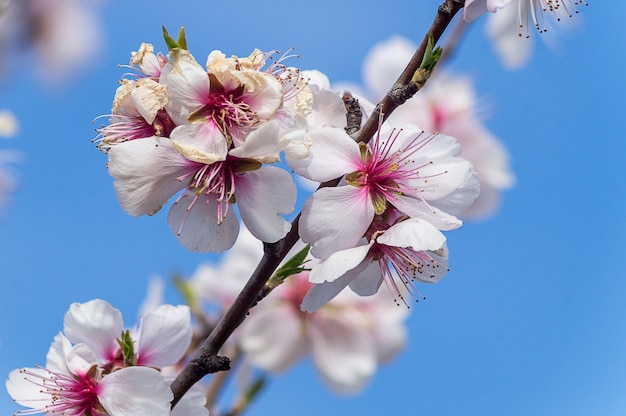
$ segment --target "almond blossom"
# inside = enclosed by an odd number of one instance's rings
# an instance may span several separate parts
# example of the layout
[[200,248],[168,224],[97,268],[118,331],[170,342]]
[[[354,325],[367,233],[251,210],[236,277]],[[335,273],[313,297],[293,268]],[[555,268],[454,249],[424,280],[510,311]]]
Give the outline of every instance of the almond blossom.
[[[461,156],[471,162],[478,175],[481,191],[474,203],[459,215],[466,218],[484,218],[494,213],[498,207],[502,191],[511,188],[516,180],[511,170],[508,153],[501,141],[490,132],[482,121],[477,97],[469,78],[441,72],[436,72],[421,91],[393,112],[388,120],[392,125],[400,126],[406,123],[415,124],[426,131],[437,132],[454,137],[462,147]],[[395,36],[372,47],[364,63],[364,81],[374,98],[380,98],[386,93],[414,52],[417,46],[403,37]]]
[[[7,389],[17,403],[32,408],[28,413],[58,413],[72,415],[169,415],[173,395],[159,368],[175,364],[184,354],[191,340],[191,329],[189,308],[185,306],[162,305],[144,316],[140,326],[127,333],[129,337],[125,342],[124,328],[121,313],[107,302],[97,299],[84,303],[73,303],[64,318],[64,330],[56,336],[48,354],[45,367],[14,370],[7,381]],[[129,350],[122,351],[122,344],[130,340]],[[199,402],[192,398],[191,403]]]
[[390,225],[383,221],[375,221],[368,230],[367,237],[358,246],[335,252],[312,268],[309,279],[314,285],[302,301],[302,311],[314,312],[327,303],[348,286],[356,293],[362,296],[370,296],[377,293],[382,283],[402,302],[407,304],[404,297],[407,292],[416,299],[420,292],[415,288],[413,282],[434,283],[438,282],[448,270],[448,252],[444,235],[427,221],[415,218],[409,218]]
[[[281,215],[290,213],[294,209],[296,189],[290,174],[281,169],[264,165],[279,161],[282,150],[296,157],[305,157],[308,151],[307,143],[294,143],[303,137],[287,133],[303,120],[311,104],[298,98],[309,91],[298,69],[288,68],[277,61],[264,68],[271,54],[255,50],[247,58],[227,57],[220,51],[210,52],[204,70],[187,49],[173,48],[166,63],[160,55],[155,55],[150,45],[144,44],[132,56],[130,65],[140,68],[139,79],[124,80],[116,93],[109,125],[99,130],[98,146],[109,155],[109,173],[116,179],[114,184],[121,206],[131,215],[153,215],[172,197],[182,190],[169,211],[168,224],[183,245],[193,251],[223,251],[231,247],[238,235],[239,221],[232,207],[236,202],[242,220],[258,239],[269,242],[276,242],[288,232],[290,225]],[[302,102],[305,107],[293,112],[282,105],[295,101]]]
[[17,403],[33,409],[19,412],[23,414],[31,414],[44,413],[49,414],[126,416],[130,415],[147,416],[170,415],[170,405],[173,395],[168,385],[157,370],[149,367],[129,367],[106,373],[99,365],[95,354],[86,344],[78,344],[72,347],[69,341],[60,333],[49,350],[45,368],[25,368],[12,371],[6,383],[6,387],[9,393]]
[[300,220],[300,234],[303,241],[311,245],[311,255],[324,260],[334,252],[356,246],[372,223],[375,215],[380,215],[393,208],[411,217],[426,219],[441,230],[450,230],[461,226],[461,221],[455,216],[473,202],[479,191],[478,181],[470,163],[459,157],[460,147],[453,137],[425,133],[414,126],[408,125],[400,129],[390,131],[384,126],[368,145],[354,142],[347,134],[340,136],[341,140],[320,137],[314,142],[306,159],[290,162],[295,172],[307,178],[321,182],[344,176],[343,186],[318,189],[305,203]]

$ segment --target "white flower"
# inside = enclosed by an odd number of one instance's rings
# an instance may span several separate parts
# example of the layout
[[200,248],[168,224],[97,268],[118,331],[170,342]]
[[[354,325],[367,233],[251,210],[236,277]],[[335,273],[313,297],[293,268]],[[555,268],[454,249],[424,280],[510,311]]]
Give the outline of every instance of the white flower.
[[498,9],[503,7],[508,4],[512,0],[465,0],[463,15],[464,20],[468,22],[472,22],[473,21],[482,15],[488,12],[495,13]]
[[438,282],[448,270],[448,251],[443,234],[427,221],[411,218],[390,225],[382,221],[375,222],[368,233],[368,240],[357,246],[336,252],[315,266],[309,276],[310,282],[315,284],[307,294],[302,303],[302,311],[314,312],[327,303],[348,286],[356,293],[362,296],[370,296],[378,292],[380,286],[384,282],[389,290],[401,301],[406,304],[403,294],[407,293],[417,299],[419,292],[414,286],[413,282],[434,283]]
[[323,188],[315,192],[305,203],[299,223],[301,239],[311,245],[311,254],[323,260],[336,251],[352,247],[358,243],[370,226],[375,215],[380,215],[393,208],[411,217],[427,219],[439,229],[450,230],[459,227],[462,223],[454,216],[472,203],[478,194],[478,183],[470,163],[459,157],[460,148],[454,139],[448,136],[425,134],[414,126],[407,125],[402,129],[378,133],[368,145],[355,143],[349,136],[327,137],[321,136],[312,144],[309,157],[300,161],[293,161],[291,165],[297,173],[310,179],[322,182],[345,175],[344,186]]
[[495,51],[507,69],[518,69],[528,62],[532,48],[532,42],[528,39],[533,28],[542,35],[541,39],[550,45],[554,46],[555,41],[552,28],[556,22],[571,18],[574,14],[579,13],[576,6],[587,2],[576,0],[513,0],[511,4],[489,17],[485,29]]
[[291,276],[253,309],[241,328],[237,340],[253,365],[274,373],[285,371],[301,358],[310,355],[319,373],[330,388],[339,393],[353,393],[361,390],[375,373],[380,364],[394,357],[405,344],[406,332],[403,322],[406,317],[406,310],[397,307],[385,292],[375,297],[364,298],[347,291],[314,313],[303,314],[300,310],[300,305],[305,294],[311,285],[308,281],[308,271],[297,275]]
[[[480,184],[480,194],[474,203],[461,214],[462,217],[480,218],[493,214],[499,205],[500,193],[513,186],[515,179],[509,165],[509,157],[504,146],[483,124],[479,116],[476,94],[468,77],[461,77],[443,73],[436,73],[421,91],[393,112],[387,121],[397,126],[408,123],[415,124],[426,131],[437,132],[454,137],[462,147],[460,156],[470,161],[477,173]],[[377,99],[382,97],[389,89],[415,50],[416,45],[402,37],[394,36],[388,40],[375,45],[364,62],[364,81]]]
[[75,415],[146,416],[170,415],[170,402],[174,396],[167,383],[156,369],[139,366],[123,368],[113,372],[107,371],[100,367],[95,353],[86,344],[78,344],[72,348],[70,341],[58,333],[48,353],[46,368],[25,368],[12,371],[5,385],[9,393],[18,404],[31,408],[27,413],[45,413]]
[[[162,367],[175,364],[184,354],[191,341],[192,332],[189,308],[185,306],[162,305],[144,316],[139,327],[130,334],[136,343],[135,350],[138,365]],[[64,334],[73,343],[84,343],[93,351],[103,365],[120,365],[121,355],[120,347],[117,341],[124,328],[121,312],[102,300],[97,299],[84,303],[73,303],[64,318]]]

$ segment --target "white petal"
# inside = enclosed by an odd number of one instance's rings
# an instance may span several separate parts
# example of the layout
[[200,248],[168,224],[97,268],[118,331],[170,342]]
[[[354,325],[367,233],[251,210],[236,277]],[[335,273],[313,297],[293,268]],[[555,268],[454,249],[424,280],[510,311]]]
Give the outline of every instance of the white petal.
[[322,316],[314,316],[313,323],[308,326],[313,349],[313,358],[317,368],[328,383],[339,393],[351,393],[360,390],[374,373],[377,366],[375,344],[368,329],[363,326],[361,314],[352,314],[343,312],[339,316],[326,319]]
[[450,230],[458,228],[462,225],[462,221],[452,215],[446,213],[436,207],[428,205],[428,203],[412,197],[400,196],[395,197],[394,204],[400,211],[413,218],[421,218],[426,220],[436,227],[441,230]]
[[228,151],[226,139],[215,123],[211,121],[205,122],[196,122],[176,127],[171,133],[171,141],[174,148],[182,155],[186,158],[192,161],[204,164],[211,164],[215,162],[225,160]]
[[296,186],[288,172],[280,168],[269,166],[264,166],[258,170],[235,176],[237,205],[242,219],[246,226],[253,235],[264,242],[275,242],[284,237],[291,228],[291,224],[279,215],[292,213],[295,206],[296,198]]
[[154,214],[174,194],[185,187],[190,180],[184,177],[200,166],[186,159],[175,150],[168,138],[151,137],[121,143],[110,149],[108,167],[110,175],[116,179],[114,184],[118,199],[124,210],[131,215],[138,216],[145,214]]
[[314,312],[316,311],[327,303],[348,286],[354,277],[352,274],[348,273],[331,282],[327,282],[319,284],[315,284],[306,294],[301,305],[301,310],[305,312]]
[[170,416],[170,403],[173,398],[173,393],[161,374],[156,370],[148,367],[136,366],[124,368],[111,373],[103,377],[99,384],[101,391],[98,395],[98,400],[110,416]]
[[248,158],[255,159],[263,163],[274,163],[280,160],[279,154],[281,149],[279,145],[279,129],[278,122],[273,120],[263,124],[257,129],[251,132],[240,146],[236,147],[229,152],[230,155],[241,158]]
[[342,186],[335,188],[323,188],[316,191],[305,203],[299,223],[300,234],[303,241],[311,245],[311,254],[320,259],[324,259],[337,251],[356,246],[370,225],[374,216],[374,208],[367,193],[362,189],[349,186]]
[[173,204],[168,214],[168,224],[183,246],[191,251],[206,252],[222,252],[230,248],[236,241],[239,229],[239,221],[231,206],[220,224],[217,223],[218,204],[214,197],[198,196],[194,202],[196,195],[191,191],[185,193],[178,201]]
[[169,416],[209,416],[209,411],[206,407],[206,396],[196,383],[185,395],[184,395],[171,412]]
[[518,8],[512,5],[507,7],[495,14],[489,16],[485,29],[491,42],[491,46],[495,51],[500,59],[504,67],[508,69],[518,69],[529,61],[532,49],[532,41],[522,36],[519,36],[520,30],[517,20],[518,16]]
[[160,79],[160,83],[166,85],[171,99],[166,107],[168,113],[176,125],[186,124],[189,114],[203,107],[209,94],[210,81],[207,72],[199,65],[188,51],[180,49],[170,52],[172,63],[164,66]]
[[377,293],[383,281],[383,278],[378,261],[371,261],[364,263],[367,267],[356,275],[349,286],[351,290],[360,296],[371,296]]
[[[8,393],[15,402],[23,406],[35,409],[43,409],[47,405],[52,404],[52,398],[49,394],[43,393],[40,384],[42,379],[47,379],[51,376],[46,369],[38,368],[27,368],[23,369],[16,369],[10,372],[5,384]],[[36,374],[36,376],[25,375],[21,370]]]
[[[252,310],[251,315],[245,322],[239,334],[240,346],[247,355],[252,364],[266,370],[273,372],[281,372],[287,369],[308,352],[308,346],[303,333],[302,323],[289,304],[281,304],[277,302],[271,305]],[[273,299],[267,302],[275,302]]]
[[66,358],[67,366],[68,371],[75,375],[82,376],[86,375],[91,368],[98,363],[98,358],[94,352],[85,344],[81,343],[73,347],[69,352]]
[[75,344],[84,343],[96,353],[102,359],[112,359],[115,352],[119,347],[116,341],[124,328],[121,311],[112,307],[108,302],[98,299],[84,303],[73,303],[64,318],[64,332],[66,337]]
[[184,355],[191,341],[192,333],[190,311],[188,306],[162,305],[155,310],[149,313],[143,318],[140,335],[137,343],[138,365],[162,367],[176,364]]
[[374,242],[343,250],[338,251],[332,254],[327,258],[314,266],[309,275],[309,281],[316,284],[326,282],[331,282],[342,276],[349,271],[354,269],[361,264],[366,257]]
[[290,167],[299,175],[320,182],[322,182],[341,177],[346,174],[358,170],[360,166],[360,152],[358,144],[351,139],[343,129],[328,127],[314,129],[309,133],[312,135],[313,143],[309,149],[309,156],[304,159],[296,160],[289,160]]
[[51,371],[63,373],[67,373],[68,371],[66,362],[66,358],[72,348],[70,341],[64,336],[62,332],[59,332],[55,337],[46,356],[46,368]]
[[445,236],[435,227],[427,221],[421,219],[411,218],[394,225],[388,229],[381,235],[376,238],[377,243],[389,246],[407,248],[409,247],[417,251],[433,251],[442,248],[446,240]]

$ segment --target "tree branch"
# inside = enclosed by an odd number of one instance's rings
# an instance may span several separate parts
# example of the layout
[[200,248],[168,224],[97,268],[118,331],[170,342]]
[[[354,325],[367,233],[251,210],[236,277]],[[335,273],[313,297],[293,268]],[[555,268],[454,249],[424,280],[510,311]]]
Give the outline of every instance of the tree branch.
[[[229,369],[229,358],[217,356],[219,351],[226,341],[245,318],[250,309],[254,305],[266,282],[290,250],[299,239],[298,228],[299,214],[292,222],[292,228],[283,239],[275,243],[264,243],[264,255],[248,282],[231,306],[221,318],[211,333],[197,351],[193,358],[184,368],[171,385],[174,396],[172,407],[176,405],[185,393],[198,381],[208,374]],[[412,77],[421,64],[426,50],[429,34],[437,42],[455,15],[464,6],[464,0],[445,0],[440,6],[430,29],[409,63],[388,94],[384,97],[358,134],[356,141],[368,142],[377,131],[381,110],[384,109],[383,120],[387,117],[400,105],[418,90],[410,86]],[[339,178],[322,184],[319,187],[337,186]]]

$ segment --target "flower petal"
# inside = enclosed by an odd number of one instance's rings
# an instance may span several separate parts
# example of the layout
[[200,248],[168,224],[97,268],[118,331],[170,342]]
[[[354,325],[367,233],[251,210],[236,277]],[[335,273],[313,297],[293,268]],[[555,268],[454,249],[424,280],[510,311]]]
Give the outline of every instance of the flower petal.
[[379,263],[376,261],[365,262],[366,267],[355,276],[349,286],[351,290],[360,296],[371,296],[377,293],[383,281],[383,276],[381,272]]
[[307,340],[302,331],[301,322],[289,304],[282,304],[253,310],[250,317],[244,323],[239,334],[239,340],[240,346],[254,365],[266,370],[274,372],[283,372],[309,351]]
[[326,320],[320,311],[320,316],[315,316],[308,328],[312,344],[313,358],[317,368],[334,390],[340,393],[352,393],[360,390],[374,373],[377,367],[376,359],[377,355],[374,343],[370,333],[363,326],[360,322],[362,315],[349,310],[345,310],[337,316]]
[[235,176],[237,205],[242,219],[246,226],[253,235],[262,241],[273,243],[284,237],[291,228],[291,224],[279,215],[292,213],[295,206],[296,198],[296,186],[288,172],[280,168],[269,166],[264,166],[255,171],[251,171]]
[[170,416],[170,403],[173,398],[173,393],[161,374],[153,368],[137,366],[120,369],[103,377],[99,384],[101,390],[97,398],[109,416]]
[[374,241],[367,244],[343,250],[338,251],[332,254],[327,258],[314,266],[309,275],[309,282],[316,284],[326,282],[331,282],[342,276],[349,271],[354,269],[362,263],[366,257]]
[[309,149],[309,154],[306,158],[297,160],[292,158],[288,161],[291,168],[299,175],[317,181],[322,182],[341,177],[346,174],[358,170],[360,165],[360,152],[358,144],[348,136],[346,132],[341,129],[330,127],[324,127],[322,128],[317,128],[310,132],[313,138],[313,143]]
[[320,259],[325,259],[334,252],[355,246],[363,236],[374,218],[374,208],[367,193],[365,188],[357,188],[350,186],[343,186],[335,188],[323,188],[318,190],[305,202],[299,224],[301,238],[305,242],[311,244],[311,254]]
[[376,238],[376,243],[390,246],[406,248],[409,247],[417,251],[434,251],[442,248],[446,240],[445,236],[435,227],[427,221],[415,218],[410,218],[394,225],[388,229],[381,235]]
[[84,303],[73,303],[64,317],[64,327],[63,331],[68,339],[74,344],[83,343],[96,353],[99,358],[106,360],[110,360],[114,358],[115,352],[119,348],[117,340],[124,328],[122,314],[118,309],[114,308],[107,302],[99,299],[97,299]]
[[196,122],[176,127],[171,133],[171,139],[173,147],[188,160],[204,164],[211,164],[215,162],[225,160],[228,152],[227,143],[226,139],[216,124],[211,120],[206,122]]
[[184,355],[191,341],[192,333],[190,311],[188,306],[161,305],[143,318],[140,335],[137,344],[138,365],[162,367],[176,364]]
[[239,229],[239,222],[231,207],[223,218],[221,224],[217,222],[219,205],[214,197],[198,196],[191,192],[187,192],[173,204],[168,214],[168,224],[182,245],[190,251],[207,252],[222,252],[229,249],[236,241]]
[[183,179],[201,166],[186,159],[175,150],[168,138],[151,137],[124,142],[112,147],[109,152],[109,162],[108,167],[110,175],[115,178],[114,186],[121,206],[130,215],[137,216],[156,213],[169,198],[187,185],[188,179]]
[[316,284],[308,291],[303,300],[301,306],[301,310],[305,312],[314,312],[316,311],[327,303],[348,286],[354,277],[351,273],[347,273],[332,282],[327,282]]

